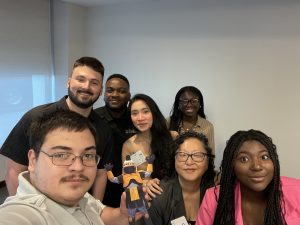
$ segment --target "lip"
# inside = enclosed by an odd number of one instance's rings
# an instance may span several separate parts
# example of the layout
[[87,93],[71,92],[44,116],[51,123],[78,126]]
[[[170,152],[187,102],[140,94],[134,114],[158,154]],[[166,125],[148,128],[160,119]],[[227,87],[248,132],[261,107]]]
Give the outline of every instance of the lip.
[[265,176],[250,176],[249,179],[254,182],[256,183],[263,182],[265,178]]

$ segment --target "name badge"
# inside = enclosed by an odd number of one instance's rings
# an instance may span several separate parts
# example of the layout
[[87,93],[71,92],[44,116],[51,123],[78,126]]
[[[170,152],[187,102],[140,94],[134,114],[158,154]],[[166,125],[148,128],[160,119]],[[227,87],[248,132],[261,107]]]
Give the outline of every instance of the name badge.
[[181,217],[175,219],[171,221],[171,224],[174,225],[189,225],[189,224],[186,219],[185,216],[181,216]]
[[142,151],[137,151],[137,152],[133,154],[130,156],[132,161],[134,162],[136,166],[138,166],[146,162],[146,158]]

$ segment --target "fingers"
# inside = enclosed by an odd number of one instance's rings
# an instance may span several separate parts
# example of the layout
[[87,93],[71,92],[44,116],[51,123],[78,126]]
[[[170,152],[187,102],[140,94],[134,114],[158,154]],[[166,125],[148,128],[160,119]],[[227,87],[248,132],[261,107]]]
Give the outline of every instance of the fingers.
[[147,181],[145,187],[146,185],[146,189],[148,194],[151,198],[155,198],[157,196],[155,195],[160,195],[163,191],[164,190],[160,187],[159,183],[160,185],[160,183],[159,179],[155,178],[156,179],[149,180]]

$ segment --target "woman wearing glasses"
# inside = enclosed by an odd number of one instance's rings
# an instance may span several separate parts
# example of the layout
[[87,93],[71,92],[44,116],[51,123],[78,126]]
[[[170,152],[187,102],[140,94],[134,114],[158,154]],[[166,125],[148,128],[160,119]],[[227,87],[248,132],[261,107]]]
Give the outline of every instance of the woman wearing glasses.
[[204,103],[202,94],[199,89],[193,86],[185,86],[178,91],[175,97],[175,99],[171,113],[170,118],[168,121],[169,126],[169,130],[176,131],[181,134],[187,131],[194,131],[205,134],[208,140],[209,145],[212,149],[214,154],[215,143],[214,145],[214,128],[212,124],[207,120],[206,121],[206,116],[204,112]]
[[195,224],[198,209],[207,188],[214,186],[214,179],[215,175],[212,151],[205,136],[196,132],[190,131],[192,132],[186,132],[177,137],[174,141],[169,161],[167,163],[170,178],[166,178],[161,181],[161,186],[163,190],[162,194],[153,199],[149,213],[154,225],[169,225],[173,221],[179,224],[187,224],[187,220],[190,225]]

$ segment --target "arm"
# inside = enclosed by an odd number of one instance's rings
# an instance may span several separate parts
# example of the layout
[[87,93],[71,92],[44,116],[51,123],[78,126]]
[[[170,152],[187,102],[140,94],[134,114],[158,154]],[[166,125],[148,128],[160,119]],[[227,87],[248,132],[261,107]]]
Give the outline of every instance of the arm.
[[22,172],[26,170],[27,170],[27,166],[17,163],[9,158],[6,157],[6,171],[5,180],[9,195],[11,196],[16,194],[17,189],[18,185],[18,175]]
[[122,149],[122,163],[125,161],[126,155],[131,155],[130,148],[130,143],[129,139],[125,142],[124,143]]
[[102,201],[104,196],[107,180],[107,174],[105,169],[99,169],[98,168],[97,173],[92,189],[92,194],[95,198],[100,200]]

